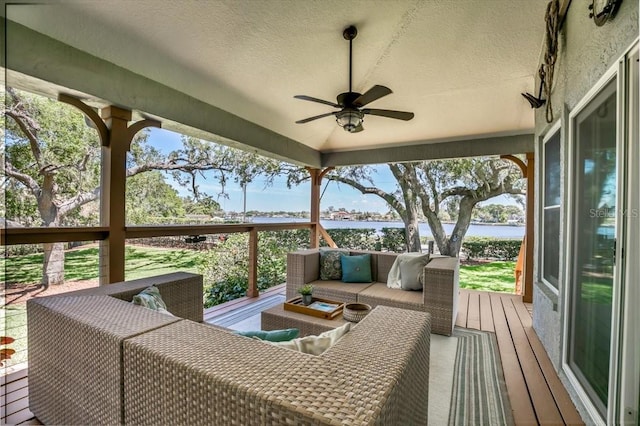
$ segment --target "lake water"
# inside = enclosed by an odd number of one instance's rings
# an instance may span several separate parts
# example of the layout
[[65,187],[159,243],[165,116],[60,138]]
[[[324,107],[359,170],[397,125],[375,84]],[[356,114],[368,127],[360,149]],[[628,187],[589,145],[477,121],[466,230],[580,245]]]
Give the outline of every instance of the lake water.
[[[525,233],[525,226],[499,225],[491,225],[471,224],[465,236],[506,238],[523,238]],[[403,227],[403,222],[381,222],[321,220],[321,224],[326,229],[363,228],[375,229],[379,234],[382,228],[399,228]],[[308,219],[294,218],[266,217],[253,217],[253,223],[308,222]],[[432,237],[430,229],[427,223],[419,223],[420,237],[428,236]],[[442,224],[448,236],[454,228],[454,224]]]

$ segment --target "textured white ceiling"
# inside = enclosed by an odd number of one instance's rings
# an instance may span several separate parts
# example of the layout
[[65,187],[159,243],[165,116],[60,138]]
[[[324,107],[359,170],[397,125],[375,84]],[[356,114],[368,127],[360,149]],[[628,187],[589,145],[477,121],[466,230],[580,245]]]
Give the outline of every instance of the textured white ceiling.
[[[113,0],[93,1],[67,0],[53,4],[8,7],[7,17],[63,42],[183,92],[321,151],[338,151],[495,134],[519,134],[534,128],[533,111],[519,93],[534,90],[534,78],[543,39],[545,0],[441,0],[419,1],[390,0],[376,1],[244,0],[222,1],[174,0]],[[394,93],[371,104],[370,108],[397,109],[415,112],[415,118],[408,122],[366,115],[363,132],[351,135],[339,128],[331,116],[301,126],[294,121],[333,110],[329,106],[293,99],[293,95],[302,94],[333,101],[336,95],[348,89],[348,42],[343,39],[342,30],[353,23],[360,32],[354,42],[354,90],[363,92],[376,83],[390,87]]]

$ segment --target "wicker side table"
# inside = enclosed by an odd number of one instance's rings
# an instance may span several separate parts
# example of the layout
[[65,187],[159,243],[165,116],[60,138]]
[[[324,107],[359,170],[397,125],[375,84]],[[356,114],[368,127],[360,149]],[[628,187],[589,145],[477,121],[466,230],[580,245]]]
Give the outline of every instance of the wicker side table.
[[317,335],[325,331],[336,328],[346,323],[341,314],[330,320],[303,314],[296,312],[285,310],[282,304],[261,312],[261,328],[264,330],[275,330],[289,328],[299,328],[301,337],[309,335]]

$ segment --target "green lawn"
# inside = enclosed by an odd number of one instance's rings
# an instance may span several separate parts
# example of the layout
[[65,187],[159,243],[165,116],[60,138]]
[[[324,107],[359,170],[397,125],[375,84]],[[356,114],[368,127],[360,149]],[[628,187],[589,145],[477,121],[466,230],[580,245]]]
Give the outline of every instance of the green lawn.
[[[184,250],[141,247],[126,247],[126,279],[132,279],[179,271],[183,271],[197,273],[200,256],[198,252],[190,250]],[[17,340],[8,346],[15,350],[16,354],[7,362],[6,366],[16,365],[27,361],[27,338],[26,303],[4,306],[0,311],[0,325],[3,329],[1,333]],[[42,275],[43,254],[33,254],[0,259],[0,278],[2,282],[29,285],[39,283]],[[98,279],[98,247],[70,250],[65,253],[65,279],[70,281]]]
[[3,326],[2,335],[13,337],[16,340],[8,346],[16,351],[12,358],[6,362],[6,366],[10,366],[25,362],[27,361],[27,327],[26,304],[20,304],[18,305],[11,305],[3,307],[0,311],[0,326]]
[[513,293],[515,290],[515,262],[511,261],[498,261],[473,265],[461,265],[460,272],[460,287],[468,289],[481,290],[499,292],[508,292]]
[[[191,250],[184,250],[143,247],[126,247],[125,274],[126,279],[134,279],[176,271],[197,272],[197,267],[199,263],[199,253]],[[40,282],[42,275],[43,254],[33,254],[0,259],[0,280],[7,283],[32,284]],[[94,279],[98,278],[98,268],[99,260],[97,247],[72,250],[65,252],[65,279],[69,281]]]

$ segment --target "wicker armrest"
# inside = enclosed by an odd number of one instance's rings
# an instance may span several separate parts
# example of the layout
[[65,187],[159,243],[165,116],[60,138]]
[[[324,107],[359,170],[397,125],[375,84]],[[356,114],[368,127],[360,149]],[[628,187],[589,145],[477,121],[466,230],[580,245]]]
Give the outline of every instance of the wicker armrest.
[[423,293],[424,303],[426,311],[431,313],[432,317],[432,331],[437,334],[450,335],[452,334],[457,312],[459,285],[459,259],[454,257],[438,257],[433,259],[424,267],[424,286]]
[[181,319],[161,314],[105,295],[72,296],[53,296],[31,299],[27,303],[29,375],[29,408],[43,424],[123,424],[122,387],[122,342],[127,338],[180,321]]
[[[374,423],[375,411],[381,402],[367,392],[355,394],[347,382],[353,374],[346,378],[336,374],[334,365],[320,357],[301,353],[240,336],[188,321],[182,321],[126,340],[123,345],[125,424],[148,425],[166,424],[187,425],[334,425],[363,425],[386,424],[382,422]],[[367,383],[363,383],[363,388],[368,390]]]
[[203,322],[203,279],[201,275],[184,272],[176,272],[161,275],[99,286],[65,293],[64,296],[68,297],[98,295],[104,295],[130,302],[134,296],[147,287],[153,285],[157,286],[169,312],[180,318],[187,319],[197,322]]
[[298,289],[307,283],[315,281],[319,279],[320,267],[320,254],[318,249],[311,249],[307,250],[300,250],[293,252],[287,253],[287,272],[286,291],[287,299],[298,296]]
[[334,366],[336,373],[347,381],[344,385],[350,387],[354,395],[366,395],[378,406],[365,408],[372,411],[377,424],[401,425],[412,424],[427,424],[427,406],[429,386],[429,368],[431,315],[425,312],[382,306],[377,306],[333,346],[319,357],[328,360]]

